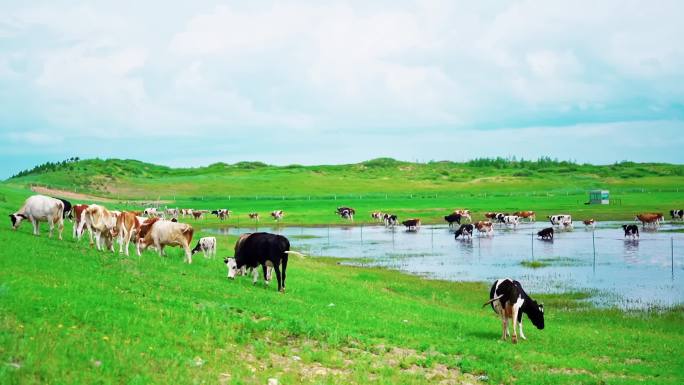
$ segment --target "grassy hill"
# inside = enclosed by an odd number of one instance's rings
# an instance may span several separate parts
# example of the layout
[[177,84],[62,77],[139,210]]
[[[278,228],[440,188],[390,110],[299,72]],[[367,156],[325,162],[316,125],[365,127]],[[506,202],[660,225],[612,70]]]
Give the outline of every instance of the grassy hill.
[[[478,219],[487,211],[513,212],[519,210],[536,210],[540,217],[561,212],[573,214],[577,219],[633,219],[635,212],[650,211],[666,212],[672,208],[684,206],[684,194],[679,192],[679,186],[684,185],[684,166],[667,164],[642,164],[627,162],[611,165],[600,166],[542,159],[535,161],[521,161],[501,159],[481,159],[463,163],[445,162],[413,163],[381,158],[356,164],[308,166],[271,166],[259,162],[219,163],[197,168],[173,168],[131,160],[81,160],[41,166],[3,182],[5,188],[23,192],[30,186],[45,186],[52,189],[72,191],[121,200],[163,200],[162,205],[204,209],[229,208],[239,215],[231,221],[246,221],[246,213],[256,211],[267,217],[271,210],[282,209],[286,211],[285,224],[320,224],[341,223],[332,212],[336,206],[349,205],[358,209],[357,222],[371,222],[368,213],[379,210],[398,214],[400,218],[417,217],[427,222],[442,222],[442,216],[457,207],[473,209]],[[596,188],[610,189],[613,204],[609,206],[586,206],[587,191]],[[130,204],[111,204],[119,208],[128,208]]]

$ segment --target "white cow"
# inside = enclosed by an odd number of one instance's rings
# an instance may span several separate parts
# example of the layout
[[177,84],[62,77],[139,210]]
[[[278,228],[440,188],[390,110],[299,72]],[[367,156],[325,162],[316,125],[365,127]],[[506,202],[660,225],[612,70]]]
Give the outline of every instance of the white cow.
[[561,215],[556,215],[548,216],[550,223],[554,226],[562,226],[571,228],[573,227],[572,223],[572,219],[571,215],[565,214],[559,214]]
[[504,224],[509,225],[513,225],[514,229],[519,223],[519,217],[515,215],[505,215],[502,220]]
[[54,226],[57,225],[58,229],[58,236],[61,241],[64,226],[63,221],[63,216],[64,204],[61,200],[41,195],[35,195],[26,199],[25,203],[17,212],[9,215],[12,223],[13,229],[17,230],[24,219],[30,220],[33,226],[33,230],[34,235],[39,235],[39,223],[42,221],[47,221],[49,225],[49,237],[52,237]]
[[203,252],[205,259],[208,253],[210,257],[215,257],[216,253],[217,242],[215,237],[201,237],[196,246],[192,250],[192,255],[201,251]]

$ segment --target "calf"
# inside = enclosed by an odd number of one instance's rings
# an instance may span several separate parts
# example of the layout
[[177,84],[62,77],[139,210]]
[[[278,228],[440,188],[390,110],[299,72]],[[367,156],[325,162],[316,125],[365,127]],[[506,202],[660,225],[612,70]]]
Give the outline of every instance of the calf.
[[595,220],[593,218],[591,219],[582,221],[586,228],[595,228],[595,224],[596,224]]
[[455,209],[453,212],[453,214],[455,214],[459,215],[464,218],[466,218],[470,223],[472,220],[470,210],[464,209]]
[[407,231],[416,231],[420,228],[421,223],[420,219],[410,219],[408,220],[402,222],[402,223],[407,229]]
[[207,258],[207,252],[210,257],[215,257],[216,253],[216,237],[203,237],[199,239],[197,245],[190,251],[193,255],[201,251],[202,251],[205,258]]
[[372,212],[371,214],[371,218],[377,221],[382,221],[383,219],[384,213],[380,212]]
[[125,255],[129,257],[129,246],[131,238],[140,231],[141,223],[135,213],[131,212],[123,212],[117,217],[115,226],[111,231],[111,235],[118,238],[119,248],[119,253],[122,253],[125,246]]
[[554,236],[554,231],[553,227],[549,227],[542,230],[537,233],[537,236],[541,238],[543,240],[553,240]]
[[[72,214],[74,218],[73,231],[73,238],[81,239],[82,233],[77,232],[79,227],[80,227],[80,223],[82,219],[82,214],[84,210],[88,208],[88,205],[84,204],[77,204],[72,207]],[[92,233],[90,233],[90,238],[92,244]],[[89,232],[91,230],[88,228]]]
[[455,233],[455,239],[458,239],[459,236],[462,236],[464,240],[465,239],[472,239],[472,235],[474,228],[475,227],[471,224],[462,224],[459,228]]
[[272,216],[274,220],[279,221],[284,217],[284,213],[283,210],[276,210],[271,212],[271,216]]
[[487,221],[479,221],[475,223],[476,230],[477,229],[480,234],[485,233],[488,235],[492,235],[493,233],[493,225],[491,222]]
[[684,210],[680,209],[673,209],[675,210],[670,210],[670,213],[672,220],[676,220],[676,219],[680,220],[684,219]]
[[238,244],[236,244],[236,251],[234,262],[230,259],[226,262],[229,268],[228,276],[232,279],[238,274],[238,270],[244,266],[255,268],[261,264],[265,278],[268,276],[267,267],[272,266],[275,272],[278,283],[278,290],[284,292],[286,285],[286,273],[290,244],[288,239],[282,235],[266,233],[247,234],[245,238],[238,239]]
[[41,195],[33,195],[25,200],[24,204],[17,212],[9,215],[12,225],[13,230],[17,230],[24,219],[28,219],[33,225],[33,235],[39,235],[41,221],[47,221],[49,226],[49,237],[52,237],[54,227],[57,226],[58,230],[58,238],[62,240],[63,225],[64,217],[63,213],[64,209],[64,204],[61,200]]
[[506,340],[507,336],[510,335],[508,326],[509,320],[513,320],[513,328],[512,343],[517,343],[517,329],[519,324],[520,336],[522,339],[526,339],[523,331],[522,314],[526,314],[536,328],[541,330],[544,329],[544,311],[543,304],[539,304],[526,294],[519,282],[508,278],[497,280],[493,285],[490,290],[489,300],[483,306],[491,304],[493,310],[500,316],[502,323],[502,340]]
[[260,218],[258,213],[257,212],[253,212],[248,214],[249,218],[255,220],[257,222],[258,222]]
[[639,238],[639,230],[637,225],[622,225],[622,227],[624,231],[624,236],[625,238],[629,237],[634,240]]
[[444,219],[448,224],[450,228],[453,227],[453,223],[461,224],[462,215],[460,214],[452,213],[452,214],[445,216]]
[[143,236],[143,230],[141,225],[141,235],[138,239],[137,246],[137,251],[138,257],[148,247],[152,245],[156,248],[161,257],[164,253],[164,246],[178,246],[184,249],[187,264],[192,264],[192,254],[189,247],[193,237],[194,229],[189,224],[177,223],[159,219],[147,225],[146,231]]
[[[227,265],[228,271],[228,276],[230,279],[231,271],[232,269],[236,269],[238,275],[244,276],[245,275],[252,275],[253,279],[253,284],[256,284],[258,279],[258,268],[251,267],[247,270],[247,266],[243,266],[239,269],[237,269],[235,258],[225,258],[223,262]],[[238,239],[235,244],[234,251],[234,255],[236,255],[242,244],[252,233],[243,233]],[[266,273],[264,280],[266,284],[269,284],[272,276],[273,268],[272,266],[267,266]]]
[[572,227],[572,219],[571,215],[566,214],[562,214],[560,215],[556,215],[548,216],[548,218],[553,226],[557,226]]

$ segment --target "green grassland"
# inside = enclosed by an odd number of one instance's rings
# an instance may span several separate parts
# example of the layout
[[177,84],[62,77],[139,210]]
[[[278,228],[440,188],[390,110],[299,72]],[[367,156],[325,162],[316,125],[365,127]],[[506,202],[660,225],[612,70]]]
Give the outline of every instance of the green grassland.
[[[220,163],[198,168],[177,169],[129,160],[88,160],[71,162],[10,179],[4,183],[8,188],[25,189],[32,184],[126,201],[162,201],[162,206],[204,209],[229,208],[237,215],[227,223],[233,225],[246,221],[248,212],[260,212],[263,219],[271,210],[282,209],[286,211],[285,225],[343,224],[334,214],[335,207],[347,205],[357,209],[356,223],[371,223],[370,212],[379,210],[398,214],[402,218],[417,217],[428,223],[441,223],[443,216],[455,208],[470,208],[478,219],[487,211],[510,212],[520,210],[536,210],[540,219],[549,214],[570,213],[577,219],[609,219],[632,220],[635,213],[647,211],[665,212],[670,209],[684,206],[684,192],[679,192],[679,186],[684,186],[684,166],[664,164],[639,164],[627,162],[606,166],[584,165],[546,160],[535,161],[480,160],[465,163],[435,162],[424,164],[403,162],[383,158],[357,164],[325,166],[271,166],[256,162],[244,162],[232,165]],[[584,205],[588,198],[587,190],[597,188],[610,189],[613,205]],[[118,208],[136,208],[129,204],[109,204]],[[204,225],[219,224],[214,220],[208,220]]]
[[[48,239],[45,223],[41,237],[32,236],[29,223],[12,232],[8,221],[0,230],[0,384],[216,383],[221,384],[266,384],[271,377],[283,384],[450,384],[467,383],[612,384],[635,383],[681,384],[684,380],[684,308],[626,311],[596,308],[584,301],[591,293],[532,295],[546,306],[546,329],[539,331],[526,321],[527,340],[516,345],[500,341],[500,322],[490,309],[480,307],[488,298],[488,284],[436,281],[384,269],[346,266],[331,258],[290,258],[286,294],[277,293],[275,286],[252,285],[249,277],[228,281],[222,257],[231,255],[235,236],[219,236],[218,258],[206,259],[197,254],[192,265],[184,264],[181,251],[172,247],[163,258],[148,250],[140,257],[96,251],[71,239],[71,223],[67,222],[64,240]],[[618,165],[612,176],[579,172],[513,176],[526,170],[453,164],[384,164],[377,170],[367,165],[304,167],[276,167],[248,164],[181,170],[128,161],[81,161],[61,169],[22,176],[0,184],[0,211],[11,214],[31,192],[26,188],[30,183],[124,200],[169,199],[169,206],[204,208],[230,207],[236,214],[231,225],[249,211],[287,210],[285,224],[341,223],[331,211],[342,203],[356,207],[359,212],[381,209],[435,220],[454,207],[468,207],[476,211],[530,209],[542,212],[567,211],[603,218],[628,218],[636,210],[662,211],[684,203],[676,188],[682,184],[681,165]],[[616,192],[623,205],[584,206],[585,188],[604,187]],[[431,175],[440,167],[467,168],[474,179],[439,182],[418,176]],[[216,218],[192,222],[202,237],[201,227],[218,225]],[[643,168],[656,170],[624,178],[619,175]],[[107,202],[108,207],[134,207],[130,202]],[[402,177],[401,167],[413,167],[412,176]],[[131,168],[106,174],[103,169],[118,169],[120,164]],[[362,167],[373,170],[373,176],[360,176]],[[261,195],[259,201],[246,196]]]

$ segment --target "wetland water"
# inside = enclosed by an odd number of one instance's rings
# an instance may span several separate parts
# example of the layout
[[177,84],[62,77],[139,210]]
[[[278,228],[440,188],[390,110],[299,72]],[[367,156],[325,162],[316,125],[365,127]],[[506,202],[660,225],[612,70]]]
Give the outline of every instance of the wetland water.
[[[456,240],[446,225],[424,226],[417,232],[406,232],[401,225],[391,230],[382,226],[279,227],[262,226],[257,230],[280,233],[290,238],[292,249],[314,256],[326,256],[349,259],[350,264],[368,266],[381,266],[431,278],[458,281],[477,281],[492,282],[499,278],[508,277],[519,280],[530,294],[582,291],[592,291],[591,301],[602,306],[617,306],[623,308],[647,308],[651,306],[670,306],[684,303],[684,233],[669,231],[684,228],[682,224],[663,224],[657,232],[642,230],[640,240],[626,240],[620,227],[623,222],[600,222],[594,231],[596,255],[595,260],[592,244],[592,232],[576,221],[574,231],[556,231],[554,241],[543,241],[531,236],[541,229],[549,226],[548,222],[522,223],[515,229],[497,225],[493,237],[474,235],[471,241]],[[234,234],[255,231],[254,228],[236,227],[204,230],[222,234]],[[672,249],[674,253],[674,267],[672,263]]]

